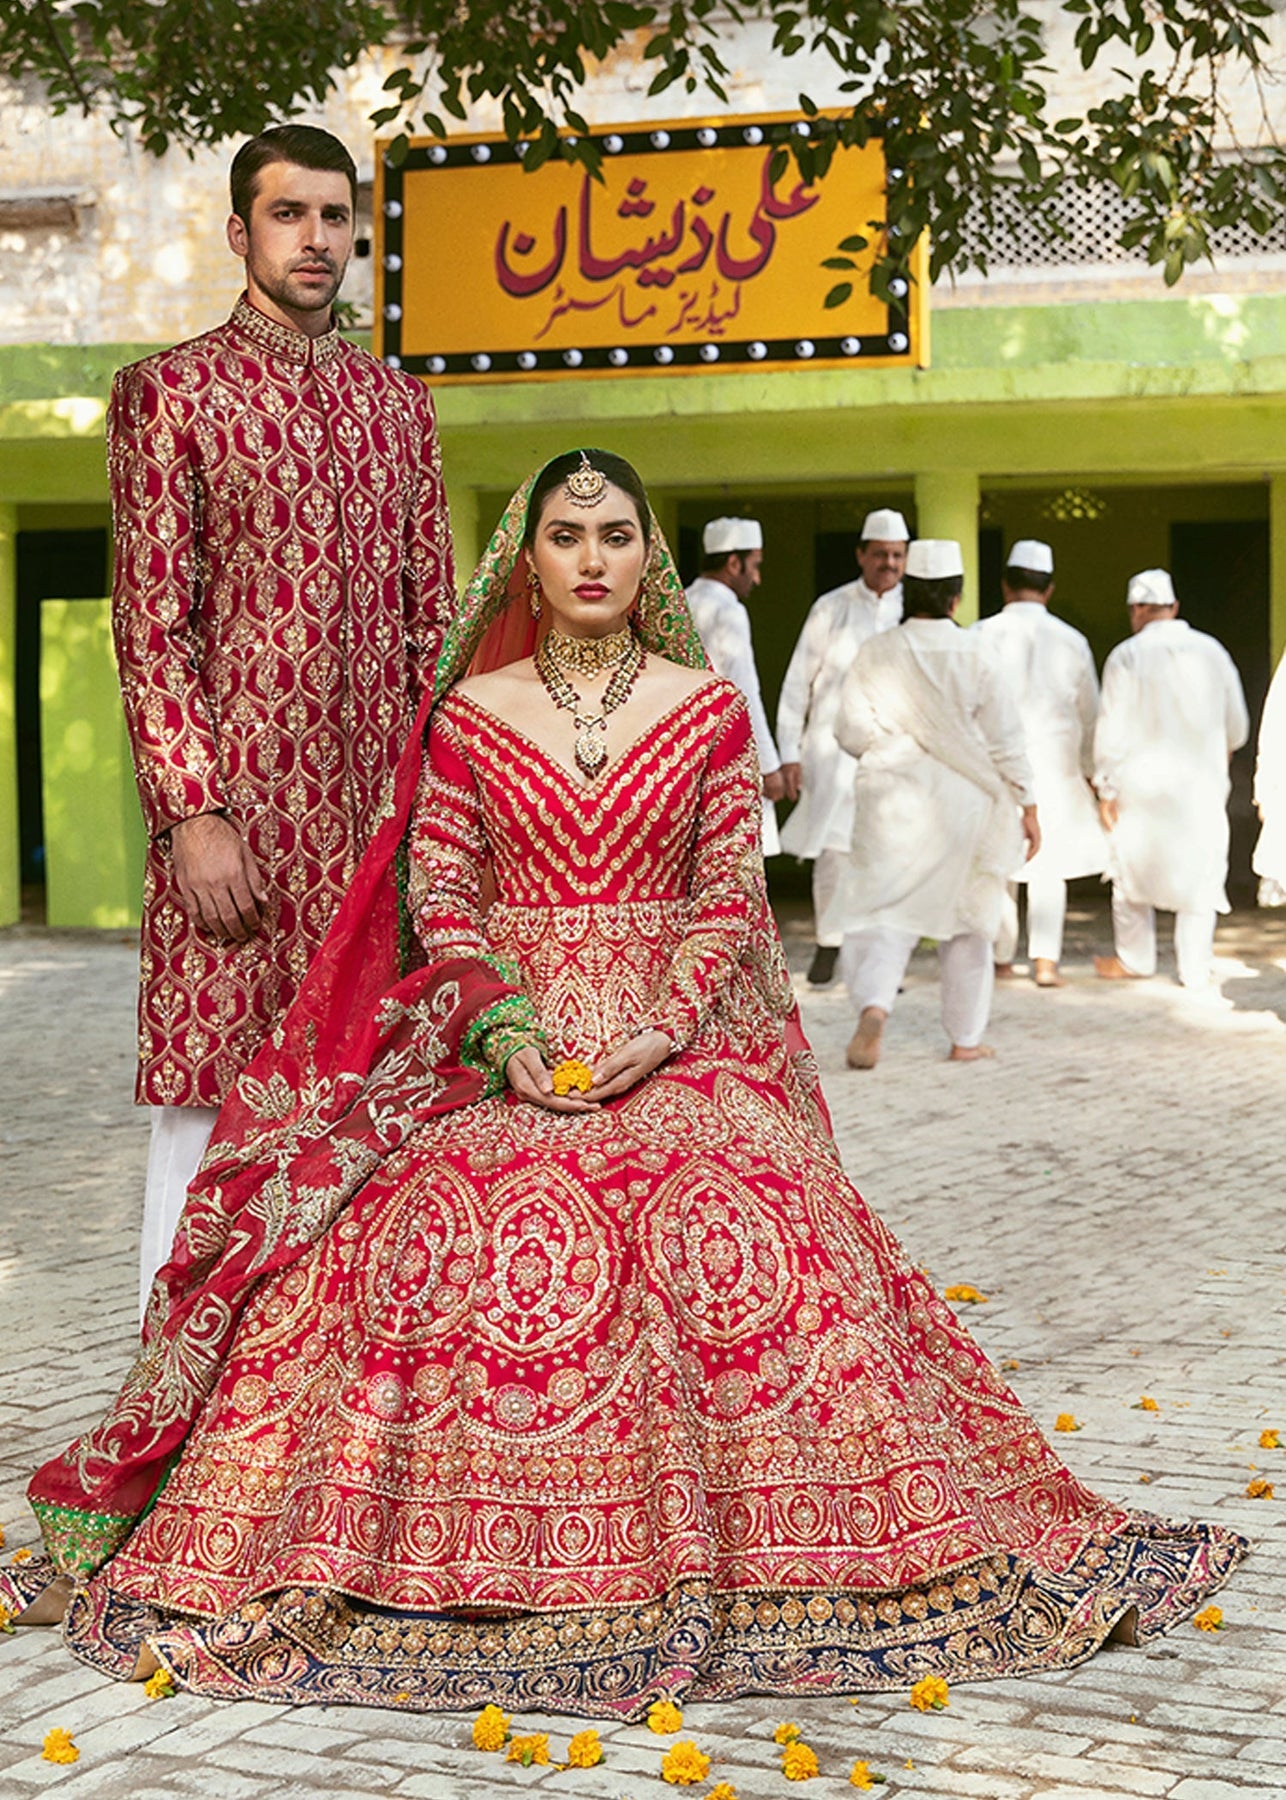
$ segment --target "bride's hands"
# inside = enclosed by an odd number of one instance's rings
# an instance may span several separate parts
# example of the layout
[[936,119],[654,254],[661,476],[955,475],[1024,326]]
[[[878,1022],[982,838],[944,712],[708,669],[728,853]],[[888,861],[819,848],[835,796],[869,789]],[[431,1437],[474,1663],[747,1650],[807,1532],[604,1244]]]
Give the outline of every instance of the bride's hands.
[[520,1099],[556,1112],[583,1113],[597,1110],[597,1098],[592,1100],[576,1089],[565,1096],[555,1094],[551,1073],[537,1048],[529,1045],[511,1055],[505,1065],[505,1075],[509,1086]]
[[664,1031],[649,1029],[631,1039],[620,1049],[602,1060],[595,1069],[590,1094],[597,1101],[612,1098],[624,1092],[648,1075],[669,1057],[673,1049],[672,1039]]

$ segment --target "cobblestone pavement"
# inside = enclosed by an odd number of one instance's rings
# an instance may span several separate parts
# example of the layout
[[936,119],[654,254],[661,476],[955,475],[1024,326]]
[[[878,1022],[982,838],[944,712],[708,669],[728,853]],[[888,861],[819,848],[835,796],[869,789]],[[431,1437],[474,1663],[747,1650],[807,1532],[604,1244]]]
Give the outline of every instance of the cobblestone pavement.
[[[1084,1429],[1056,1441],[1073,1468],[1110,1497],[1163,1512],[1220,1519],[1249,1533],[1256,1550],[1223,1596],[1224,1631],[1181,1630],[1144,1651],[1113,1647],[1070,1674],[953,1689],[947,1711],[920,1716],[900,1696],[689,1707],[683,1729],[716,1759],[710,1780],[732,1781],[741,1800],[801,1791],[811,1800],[839,1800],[855,1757],[888,1777],[883,1793],[995,1800],[1217,1800],[1286,1798],[1286,1452],[1258,1448],[1261,1429],[1286,1426],[1281,1124],[1286,1093],[1286,918],[1242,913],[1220,926],[1220,994],[1197,1000],[1161,978],[1125,987],[1094,982],[1088,952],[1107,947],[1103,913],[1074,912],[1065,990],[1044,993],[1019,980],[999,990],[990,1037],[999,1054],[993,1065],[945,1065],[932,956],[917,955],[878,1070],[858,1076],[841,1068],[850,1019],[840,994],[800,990],[849,1171],[939,1283],[972,1282],[989,1298],[968,1320],[1047,1430],[1061,1410],[1075,1412]],[[0,932],[0,1515],[11,1550],[36,1538],[21,1492],[30,1469],[95,1417],[129,1362],[145,1123],[130,1105],[134,944],[120,935]],[[593,1772],[521,1769],[473,1751],[464,1719],[146,1698],[139,1687],[108,1684],[67,1655],[54,1632],[22,1631],[0,1640],[0,1796],[16,1800],[56,1786],[81,1800],[307,1800],[499,1800],[533,1787],[587,1800],[659,1800],[662,1741],[640,1728],[602,1728],[607,1763]],[[823,1774],[802,1791],[783,1783],[771,1737],[780,1718],[795,1718],[819,1757]],[[62,1767],[40,1759],[44,1734],[56,1725],[73,1731],[81,1761]],[[572,1722],[526,1718],[562,1754]],[[804,920],[787,920],[794,966],[807,958]],[[1277,1479],[1277,1499],[1245,1497],[1254,1473]]]

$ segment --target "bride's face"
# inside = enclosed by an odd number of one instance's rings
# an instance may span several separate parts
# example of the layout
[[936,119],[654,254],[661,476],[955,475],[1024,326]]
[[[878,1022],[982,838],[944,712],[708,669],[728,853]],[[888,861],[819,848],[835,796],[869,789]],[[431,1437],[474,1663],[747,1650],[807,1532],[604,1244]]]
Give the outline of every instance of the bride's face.
[[553,626],[569,636],[602,637],[622,628],[640,588],[648,549],[633,499],[610,482],[602,498],[593,507],[574,505],[560,488],[548,496],[529,552]]

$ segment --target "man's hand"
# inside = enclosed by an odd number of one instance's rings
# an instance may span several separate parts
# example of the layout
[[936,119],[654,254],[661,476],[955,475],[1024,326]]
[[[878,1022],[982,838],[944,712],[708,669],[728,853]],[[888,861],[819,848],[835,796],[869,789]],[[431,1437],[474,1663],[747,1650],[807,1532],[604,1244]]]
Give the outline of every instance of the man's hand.
[[185,909],[194,923],[219,942],[245,943],[260,928],[269,894],[256,861],[239,830],[227,818],[209,812],[182,821],[171,827],[169,835],[177,885]]
[[1021,808],[1021,828],[1027,846],[1024,860],[1029,861],[1038,853],[1041,843],[1041,832],[1035,804]]
[[798,762],[786,762],[781,765],[779,773],[784,785],[784,798],[792,802],[799,800],[802,789],[802,764]]
[[1104,830],[1110,833],[1115,827],[1119,819],[1119,802],[1114,798],[1099,798],[1098,803],[1098,809],[1100,822]]
[[530,1045],[511,1054],[505,1065],[505,1077],[510,1088],[522,1100],[555,1112],[568,1113],[583,1113],[597,1110],[597,1098],[592,1100],[585,1094],[575,1090],[562,1097],[555,1093],[551,1074],[537,1048]]
[[778,769],[764,775],[762,779],[762,791],[765,798],[773,802],[786,798],[786,786],[782,771]]
[[625,1092],[663,1063],[673,1050],[673,1042],[666,1032],[653,1029],[640,1033],[620,1049],[607,1057],[595,1068],[590,1094],[597,1100],[611,1098]]

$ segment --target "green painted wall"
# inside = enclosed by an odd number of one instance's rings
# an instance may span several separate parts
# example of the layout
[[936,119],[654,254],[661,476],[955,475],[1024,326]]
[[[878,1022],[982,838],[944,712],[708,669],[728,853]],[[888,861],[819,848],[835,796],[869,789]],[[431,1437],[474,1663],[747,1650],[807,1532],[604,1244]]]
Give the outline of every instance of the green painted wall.
[[146,839],[135,787],[112,650],[109,601],[47,599],[41,605],[40,697],[48,924],[55,926],[123,927],[138,920]]
[[14,924],[20,916],[20,877],[15,688],[16,628],[15,546],[17,526],[17,508],[0,500],[0,926]]

